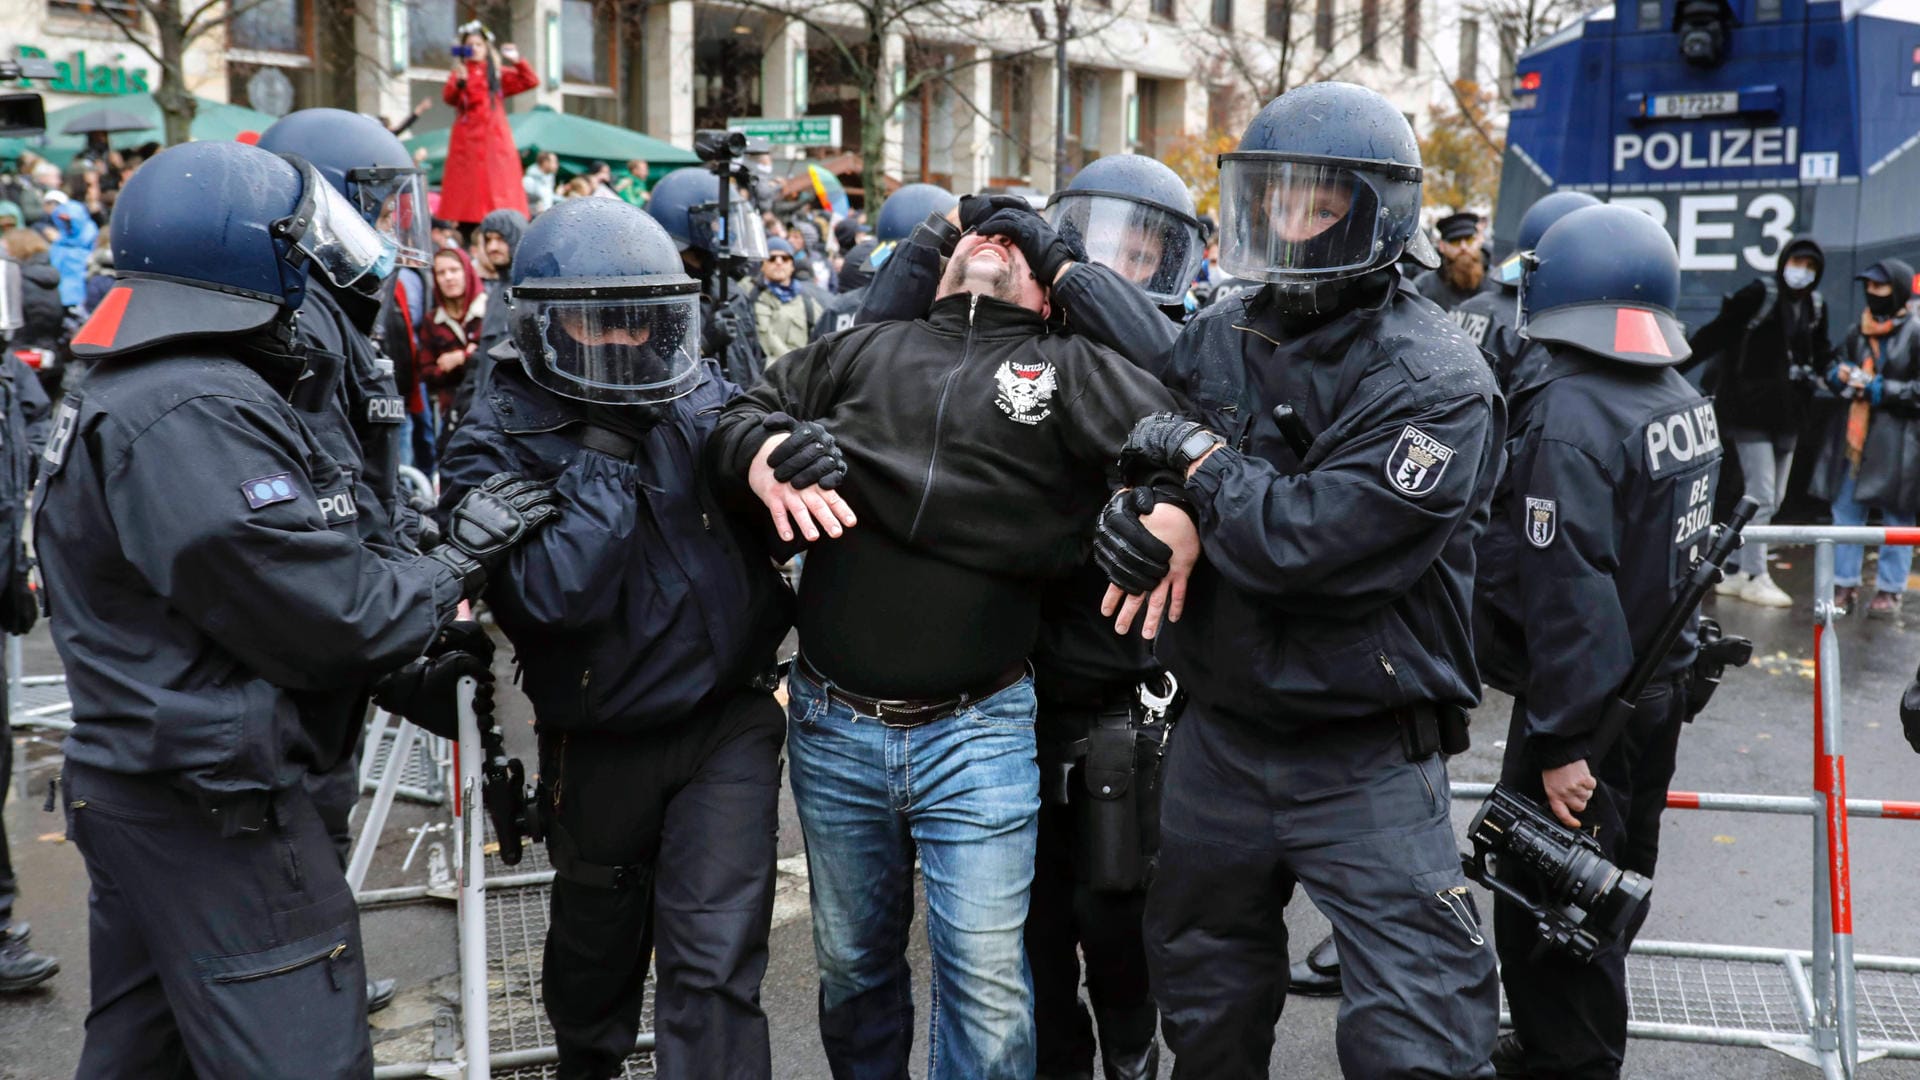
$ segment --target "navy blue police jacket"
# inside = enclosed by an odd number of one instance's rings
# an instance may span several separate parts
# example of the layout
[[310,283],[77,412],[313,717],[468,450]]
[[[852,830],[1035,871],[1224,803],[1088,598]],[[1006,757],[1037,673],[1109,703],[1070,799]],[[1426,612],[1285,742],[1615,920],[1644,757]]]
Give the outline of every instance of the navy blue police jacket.
[[[1227,439],[1187,480],[1204,553],[1191,578],[1183,618],[1162,631],[1156,653],[1208,713],[1284,732],[1423,705],[1473,706],[1481,695],[1469,631],[1475,537],[1484,527],[1500,461],[1505,408],[1485,359],[1438,308],[1397,278],[1375,300],[1296,337],[1286,335],[1262,288],[1215,303],[1190,321],[1176,345],[1166,382],[1190,400],[1200,419]],[[1303,418],[1313,439],[1304,458],[1296,456],[1271,416],[1284,403]]]
[[0,378],[0,423],[5,423],[0,438],[0,455],[4,455],[4,464],[0,464],[0,588],[28,570],[25,550],[19,538],[38,458],[44,450],[50,427],[51,404],[35,373],[10,352],[0,357],[4,373]]
[[66,670],[75,726],[63,745],[67,759],[117,773],[165,775],[178,786],[209,798],[292,786],[310,768],[324,772],[350,732],[308,729],[315,722],[354,724],[359,718],[303,708],[307,697],[365,683],[421,654],[457,611],[462,587],[450,568],[431,558],[389,560],[363,542],[342,509],[350,503],[350,480],[278,389],[238,359],[197,348],[155,350],[103,359],[57,412],[35,507],[35,544],[50,602],[52,634]]
[[773,666],[776,648],[792,623],[792,599],[755,530],[730,518],[712,496],[700,466],[701,452],[725,403],[739,391],[707,360],[705,378],[691,394],[671,403],[668,417],[648,431],[629,462],[583,447],[584,407],[533,384],[511,344],[495,348],[492,378],[452,440],[441,465],[442,513],[490,476],[502,472],[555,482],[561,512],[495,574],[485,597],[512,645],[540,725],[553,729],[635,731],[674,725],[712,695],[743,687]]
[[[1525,699],[1529,752],[1542,770],[1593,756],[1589,735],[1678,596],[1682,580],[1708,543],[1722,446],[1713,405],[1673,369],[1628,365],[1556,344],[1535,385],[1517,396],[1507,472],[1496,496],[1494,522],[1487,539],[1502,538],[1503,559],[1488,561],[1480,588],[1488,629],[1478,643],[1489,670],[1502,673],[1497,684]],[[1657,671],[1674,676],[1691,664],[1698,650],[1694,619]]]

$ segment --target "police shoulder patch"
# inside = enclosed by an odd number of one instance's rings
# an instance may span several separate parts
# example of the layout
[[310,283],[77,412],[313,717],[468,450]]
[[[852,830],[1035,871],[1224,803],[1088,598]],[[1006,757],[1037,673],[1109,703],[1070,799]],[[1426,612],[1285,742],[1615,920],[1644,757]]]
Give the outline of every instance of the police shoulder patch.
[[1456,451],[1416,426],[1408,424],[1386,458],[1385,474],[1395,490],[1410,497],[1424,497],[1436,488]]
[[299,495],[291,473],[283,472],[249,480],[240,485],[251,509],[259,509],[278,503],[291,501]]
[[1545,550],[1557,536],[1557,500],[1529,496],[1525,498],[1526,524],[1526,537],[1531,546]]

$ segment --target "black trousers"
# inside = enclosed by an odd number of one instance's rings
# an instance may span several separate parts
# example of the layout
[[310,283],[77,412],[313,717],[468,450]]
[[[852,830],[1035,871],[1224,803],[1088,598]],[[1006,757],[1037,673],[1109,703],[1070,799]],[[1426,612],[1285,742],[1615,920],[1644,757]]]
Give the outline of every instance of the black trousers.
[[601,1078],[615,1076],[638,1035],[649,958],[656,968],[656,1067],[661,1078],[762,1079],[771,1076],[770,1041],[759,989],[767,964],[775,871],[778,791],[785,717],[770,694],[745,690],[667,731],[632,734],[549,732],[541,734],[542,771],[559,825],[577,858],[595,866],[645,868],[638,883],[612,887],[561,872],[554,882],[542,991],[557,1040],[562,1078]]
[[[1538,939],[1533,918],[1496,896],[1494,922],[1501,975],[1514,1025],[1526,1049],[1526,1067],[1535,1080],[1612,1080],[1620,1075],[1626,1047],[1628,1010],[1625,967],[1627,950],[1645,917],[1631,925],[1622,940],[1598,952],[1589,963],[1578,963],[1555,951],[1535,955]],[[1657,860],[1659,824],[1673,773],[1686,701],[1682,683],[1669,681],[1652,685],[1639,701],[1634,719],[1607,757],[1592,769],[1598,782],[1595,794],[1579,818],[1618,867],[1652,877]],[[1526,701],[1519,697],[1514,704],[1501,782],[1521,793],[1545,801],[1540,769],[1529,760],[1524,728]],[[1515,867],[1505,880],[1523,872]]]
[[187,796],[158,779],[109,773],[68,762],[63,779],[68,834],[84,859],[90,881],[89,924],[91,1003],[77,1076],[81,1079],[136,1077],[362,1078],[372,1074],[358,912],[324,825],[302,786],[276,795],[264,829],[223,837],[215,819]]
[[1355,1080],[1489,1080],[1499,1009],[1493,959],[1467,892],[1450,817],[1447,769],[1438,755],[1407,762],[1393,721],[1372,717],[1287,734],[1216,717],[1192,702],[1168,748],[1159,863],[1147,899],[1148,960],[1176,1080],[1251,1080],[1268,1076],[1276,1024],[1286,1001],[1289,960],[1284,908],[1300,884],[1331,922],[1341,961],[1344,994],[1335,1036],[1343,1074]]
[[[1077,806],[1043,803],[1040,812],[1035,874],[1024,941],[1032,974],[1039,1074],[1087,1074],[1092,1071],[1096,1046],[1095,1030],[1079,997],[1083,955],[1087,993],[1100,1026],[1099,1037],[1111,1052],[1138,1052],[1154,1039],[1157,1017],[1149,990],[1143,929],[1146,891],[1110,892],[1092,890],[1079,868],[1080,834]],[[1089,797],[1077,781],[1071,791],[1075,800]]]
[[[4,807],[12,779],[13,747],[10,726],[10,704],[5,676],[0,673],[0,807]],[[4,827],[4,821],[0,821],[0,929],[6,928],[10,923],[17,890],[17,883],[10,857],[10,851]]]

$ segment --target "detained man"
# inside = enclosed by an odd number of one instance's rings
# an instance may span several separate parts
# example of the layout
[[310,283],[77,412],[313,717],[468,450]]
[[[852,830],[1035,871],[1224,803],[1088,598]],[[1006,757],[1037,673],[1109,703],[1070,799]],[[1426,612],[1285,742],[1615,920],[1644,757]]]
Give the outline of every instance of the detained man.
[[[905,1076],[915,1020],[905,954],[917,851],[926,890],[932,952],[931,1075],[988,1079],[1033,1077],[1036,1065],[1030,982],[1022,939],[1035,858],[1039,786],[1034,729],[1036,706],[1027,660],[1040,622],[1041,582],[1073,571],[1087,555],[1092,522],[1108,491],[1106,476],[1136,418],[1173,405],[1169,393],[1137,367],[1085,339],[1048,332],[1049,297],[1017,245],[976,234],[960,239],[927,318],[856,327],[789,354],[769,367],[765,381],[728,406],[708,447],[708,466],[734,499],[765,504],[783,541],[802,540],[810,552],[799,598],[800,651],[789,679],[790,776],[808,844],[823,1042],[835,1075]],[[794,487],[796,463],[835,462],[836,488]]]

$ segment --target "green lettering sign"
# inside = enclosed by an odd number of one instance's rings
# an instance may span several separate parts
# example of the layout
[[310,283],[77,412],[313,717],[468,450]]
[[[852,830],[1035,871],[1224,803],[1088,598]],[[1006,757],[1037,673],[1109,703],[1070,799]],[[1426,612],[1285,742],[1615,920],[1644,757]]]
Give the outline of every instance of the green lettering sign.
[[[107,96],[117,96],[149,92],[150,86],[146,70],[109,65],[88,65],[85,50],[76,50],[70,59],[55,62],[56,77],[37,88],[59,92]],[[22,58],[48,59],[48,52],[38,46],[24,44],[16,46],[17,55]],[[35,88],[29,80],[21,79],[17,86]]]

